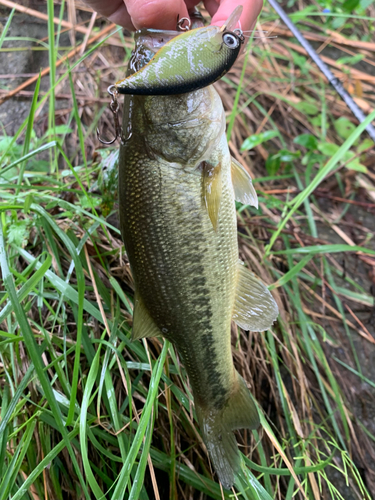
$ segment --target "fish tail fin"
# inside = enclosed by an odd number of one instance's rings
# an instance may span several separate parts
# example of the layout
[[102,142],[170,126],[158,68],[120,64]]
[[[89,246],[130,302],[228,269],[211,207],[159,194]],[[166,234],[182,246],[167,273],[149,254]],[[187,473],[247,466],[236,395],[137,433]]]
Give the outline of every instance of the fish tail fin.
[[204,440],[212,463],[220,481],[224,488],[229,489],[233,486],[236,474],[240,471],[240,457],[236,440],[233,431],[241,428],[256,429],[260,426],[259,414],[244,380],[236,371],[236,377],[231,394],[223,408],[214,410],[201,407],[196,403],[196,409]]

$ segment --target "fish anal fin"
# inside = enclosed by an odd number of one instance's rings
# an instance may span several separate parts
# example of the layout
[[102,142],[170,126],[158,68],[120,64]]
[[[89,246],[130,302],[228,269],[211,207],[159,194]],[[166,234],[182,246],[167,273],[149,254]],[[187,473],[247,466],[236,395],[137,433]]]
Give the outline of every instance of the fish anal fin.
[[231,172],[232,182],[234,190],[235,200],[247,205],[253,206],[258,208],[258,200],[257,195],[250,176],[244,168],[237,160],[232,157],[231,160]]
[[147,310],[141,298],[137,292],[135,295],[133,317],[132,341],[144,338],[154,337],[162,335],[160,330],[157,326]]
[[214,229],[216,231],[218,222],[219,212],[222,194],[222,184],[221,163],[218,163],[215,167],[206,162],[202,162],[200,166],[202,173],[202,199],[206,208]]
[[246,383],[242,377],[236,371],[236,382],[235,380],[233,391],[226,406],[224,414],[224,419],[230,427],[232,431],[245,428],[248,429],[257,429],[260,424],[259,414]]
[[260,424],[259,415],[250,393],[242,377],[236,371],[236,376],[231,393],[225,405],[222,409],[208,411],[198,405],[196,407],[198,417],[207,449],[215,470],[224,488],[229,489],[233,486],[235,475],[239,472],[240,466],[240,457],[236,440],[233,431],[240,428],[257,429]]
[[237,325],[245,330],[258,331],[264,331],[270,328],[278,315],[278,307],[274,299],[265,284],[254,274],[247,269],[240,260],[238,267],[238,280],[233,315],[233,319]]

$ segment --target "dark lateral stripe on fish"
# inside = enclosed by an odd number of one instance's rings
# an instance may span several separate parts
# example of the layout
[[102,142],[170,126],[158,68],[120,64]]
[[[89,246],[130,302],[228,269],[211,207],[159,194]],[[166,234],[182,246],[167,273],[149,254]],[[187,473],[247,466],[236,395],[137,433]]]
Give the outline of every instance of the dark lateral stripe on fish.
[[211,401],[214,401],[214,405],[216,409],[222,408],[227,398],[227,391],[220,381],[220,375],[219,364],[217,360],[215,345],[215,340],[212,329],[212,324],[210,330],[206,330],[204,334],[201,337],[200,345],[205,358],[205,361],[208,374],[208,382],[211,394]]

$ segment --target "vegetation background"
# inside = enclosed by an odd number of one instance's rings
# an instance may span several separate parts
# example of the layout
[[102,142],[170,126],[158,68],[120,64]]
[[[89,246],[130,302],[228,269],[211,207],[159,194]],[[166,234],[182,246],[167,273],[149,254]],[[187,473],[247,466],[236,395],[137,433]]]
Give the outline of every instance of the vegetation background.
[[[0,349],[0,500],[157,499],[369,499],[375,496],[375,168],[375,145],[266,2],[249,50],[217,87],[227,111],[228,139],[232,153],[251,173],[261,202],[259,210],[238,204],[240,258],[269,284],[279,304],[280,318],[273,330],[256,334],[233,329],[233,351],[236,367],[248,382],[262,412],[262,431],[237,433],[243,457],[243,469],[232,492],[223,491],[216,483],[198,430],[187,376],[172,345],[157,339],[130,343],[133,283],[119,233],[115,190],[118,145],[103,149],[95,138],[98,125],[109,139],[114,132],[105,88],[123,76],[132,46],[132,36],[90,11],[80,2],[32,0],[15,4],[7,0],[0,0]],[[375,113],[375,7],[370,0],[290,0],[281,4],[366,114]]]

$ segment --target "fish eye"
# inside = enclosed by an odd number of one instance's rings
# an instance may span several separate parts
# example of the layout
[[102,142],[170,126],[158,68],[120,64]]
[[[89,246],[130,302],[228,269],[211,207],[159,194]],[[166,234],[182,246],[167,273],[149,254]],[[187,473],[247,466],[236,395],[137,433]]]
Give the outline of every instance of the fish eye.
[[240,42],[237,36],[231,33],[225,33],[223,36],[223,41],[226,46],[231,49],[234,49],[238,47]]

